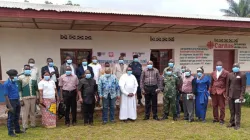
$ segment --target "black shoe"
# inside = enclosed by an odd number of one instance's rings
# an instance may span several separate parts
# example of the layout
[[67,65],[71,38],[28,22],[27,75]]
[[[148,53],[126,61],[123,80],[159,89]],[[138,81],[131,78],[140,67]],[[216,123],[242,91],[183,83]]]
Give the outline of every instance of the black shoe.
[[173,120],[176,121],[177,121],[177,117],[173,117]]
[[142,102],[140,101],[142,100],[138,100],[138,104],[141,106],[143,106]]
[[15,134],[11,134],[8,136],[13,137],[17,137],[17,135]]
[[159,116],[156,116],[152,118],[155,120],[158,121],[161,120],[157,117]]
[[213,120],[213,124],[214,123],[220,122],[217,120]]
[[188,118],[184,118],[184,120],[190,120]]
[[194,122],[194,119],[190,119],[192,120],[188,120],[188,122]]
[[220,121],[220,124],[223,125],[224,125],[224,121]]
[[149,117],[145,116],[143,120],[149,120]]
[[165,120],[168,119],[168,115],[163,115],[163,118],[162,116],[161,120]]
[[124,124],[125,123],[129,122],[127,120],[123,120]]
[[25,133],[24,131],[20,130],[19,131],[15,131],[16,134],[20,134]]
[[234,127],[236,126],[234,124],[230,124],[226,126],[229,128]]

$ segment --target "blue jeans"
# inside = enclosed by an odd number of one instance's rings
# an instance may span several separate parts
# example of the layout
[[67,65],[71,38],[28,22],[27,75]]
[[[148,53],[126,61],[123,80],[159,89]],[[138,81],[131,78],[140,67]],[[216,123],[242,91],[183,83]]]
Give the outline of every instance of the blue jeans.
[[13,112],[10,112],[9,110],[8,115],[7,124],[8,130],[8,134],[10,135],[14,134],[13,129],[14,127],[15,131],[16,132],[20,132],[20,127],[19,123],[20,113],[21,108],[20,104],[19,99],[10,99],[10,103],[13,109]]
[[114,121],[115,115],[115,106],[116,98],[111,99],[110,93],[107,98],[103,98],[102,101],[103,107],[102,114],[102,118],[103,122],[108,122],[108,112],[110,108],[109,117],[110,121]]
[[180,107],[179,103],[180,99],[180,95],[177,94],[176,99],[176,111],[178,116],[180,113]]

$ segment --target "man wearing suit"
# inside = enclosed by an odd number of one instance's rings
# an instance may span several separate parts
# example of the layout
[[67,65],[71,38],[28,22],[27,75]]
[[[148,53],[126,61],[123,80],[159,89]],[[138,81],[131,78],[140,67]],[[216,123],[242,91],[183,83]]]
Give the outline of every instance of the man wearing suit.
[[58,83],[59,73],[58,69],[55,65],[54,67],[53,59],[51,58],[47,58],[47,66],[42,67],[41,72],[41,76],[43,79],[44,72],[48,71],[51,75],[51,78],[56,84],[57,89],[59,89],[58,87]]
[[65,62],[62,66],[61,64],[60,72],[60,76],[61,75],[65,74],[66,70],[66,69],[67,66],[71,67],[72,71],[72,75],[76,75],[76,72],[77,68],[76,64],[74,64],[73,65],[71,56],[66,56]]
[[[229,72],[224,69],[223,68],[223,63],[220,61],[219,60],[216,64],[216,70],[211,73],[211,87],[210,91],[212,100],[213,112],[214,121],[213,119],[213,123],[220,122],[220,124],[224,124],[225,112],[225,106],[226,88],[226,83],[227,77],[229,73]],[[219,118],[218,111],[218,106],[220,109],[220,116]]]
[[76,72],[78,79],[82,79],[84,74],[85,74],[85,71],[88,70],[90,71],[91,77],[92,79],[94,76],[94,75],[92,67],[88,66],[88,64],[87,59],[83,59],[82,62],[82,66],[78,67],[78,68]]
[[237,99],[241,101],[241,102],[244,100],[244,96],[246,88],[246,74],[242,72],[240,72],[240,67],[238,63],[235,63],[233,66],[233,72],[232,72],[228,75],[227,82],[226,91],[229,103],[229,107],[231,116],[230,119],[230,125],[229,123],[228,127],[234,127],[235,130],[237,130],[240,128],[241,112],[241,103],[236,103],[235,102]]

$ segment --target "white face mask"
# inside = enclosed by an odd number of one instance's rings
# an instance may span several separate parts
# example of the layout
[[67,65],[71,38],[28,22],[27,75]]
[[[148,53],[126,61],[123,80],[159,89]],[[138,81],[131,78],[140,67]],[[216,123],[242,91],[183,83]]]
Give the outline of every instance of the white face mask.
[[34,68],[33,67],[36,65],[33,63],[29,63],[30,67]]

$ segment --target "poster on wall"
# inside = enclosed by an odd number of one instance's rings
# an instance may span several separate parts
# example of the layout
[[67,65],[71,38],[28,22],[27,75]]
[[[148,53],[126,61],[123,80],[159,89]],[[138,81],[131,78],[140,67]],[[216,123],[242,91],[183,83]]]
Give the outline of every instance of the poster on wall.
[[130,64],[133,60],[133,55],[138,55],[140,63],[145,67],[147,63],[147,62],[150,58],[150,50],[148,51],[140,52],[126,51],[128,52],[122,51],[100,51],[94,52],[94,56],[95,54],[98,58],[98,62],[104,67],[105,62],[109,62],[111,64],[111,68],[112,67],[117,63],[120,56],[124,58],[124,63],[126,64]]
[[246,64],[250,62],[250,50],[239,50],[238,53],[238,60],[240,64]]

